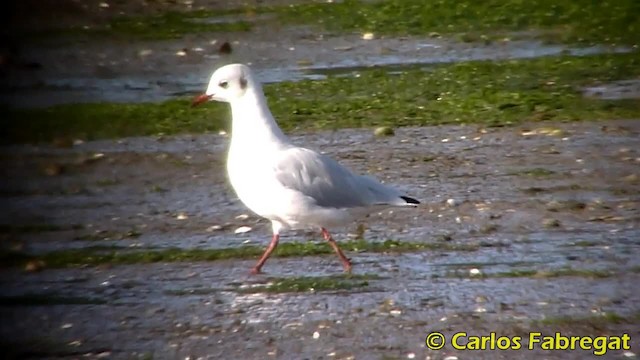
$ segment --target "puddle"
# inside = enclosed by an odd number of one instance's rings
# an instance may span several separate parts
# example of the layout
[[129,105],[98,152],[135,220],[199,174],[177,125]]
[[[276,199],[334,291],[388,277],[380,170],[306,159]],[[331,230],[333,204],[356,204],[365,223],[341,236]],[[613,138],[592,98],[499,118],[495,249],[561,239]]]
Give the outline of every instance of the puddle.
[[[622,47],[610,49],[598,46],[583,48],[570,48],[560,45],[550,45],[535,41],[522,41],[512,45],[504,45],[502,54],[496,54],[494,48],[475,47],[456,52],[441,54],[437,53],[427,57],[429,58],[405,56],[394,54],[377,56],[364,61],[356,59],[346,59],[328,64],[318,64],[304,69],[315,75],[315,79],[323,79],[319,75],[345,75],[352,76],[360,70],[365,70],[375,66],[383,68],[391,73],[400,72],[407,68],[449,63],[483,60],[524,59],[548,56],[555,56],[563,54],[575,56],[584,56],[608,52],[620,53],[629,52],[630,49]],[[419,43],[414,45],[417,50],[428,48],[436,51],[443,46],[432,44]],[[292,79],[282,79],[278,81],[284,81]]]
[[635,99],[640,98],[640,79],[631,80],[619,81],[608,84],[604,84],[597,86],[587,87],[582,91],[585,96],[608,100],[627,99]]

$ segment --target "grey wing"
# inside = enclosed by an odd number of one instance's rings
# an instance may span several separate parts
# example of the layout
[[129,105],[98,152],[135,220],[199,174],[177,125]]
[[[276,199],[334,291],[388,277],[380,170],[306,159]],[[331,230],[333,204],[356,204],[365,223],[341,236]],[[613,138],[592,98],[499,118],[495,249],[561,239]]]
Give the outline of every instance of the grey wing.
[[295,190],[313,199],[318,206],[336,208],[347,208],[367,206],[381,204],[400,204],[404,202],[396,190],[380,183],[371,177],[356,175],[329,157],[304,148],[291,148],[282,152],[274,168],[277,180],[287,188]]

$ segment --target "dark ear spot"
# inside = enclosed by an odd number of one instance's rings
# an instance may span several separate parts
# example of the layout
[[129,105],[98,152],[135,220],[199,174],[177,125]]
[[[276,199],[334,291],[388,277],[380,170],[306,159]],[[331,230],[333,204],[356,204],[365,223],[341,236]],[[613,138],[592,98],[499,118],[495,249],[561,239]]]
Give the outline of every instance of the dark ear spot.
[[247,85],[247,80],[243,77],[240,78],[240,85],[242,90],[246,89]]

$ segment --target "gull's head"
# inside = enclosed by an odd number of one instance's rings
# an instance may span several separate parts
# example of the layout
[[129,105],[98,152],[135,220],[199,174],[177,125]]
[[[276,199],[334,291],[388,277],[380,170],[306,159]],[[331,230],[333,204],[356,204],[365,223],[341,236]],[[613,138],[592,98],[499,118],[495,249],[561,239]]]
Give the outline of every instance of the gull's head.
[[251,71],[248,66],[241,64],[232,64],[218,68],[211,76],[206,92],[194,99],[192,105],[196,106],[207,101],[212,100],[231,103],[243,97],[249,87],[253,85],[253,80]]

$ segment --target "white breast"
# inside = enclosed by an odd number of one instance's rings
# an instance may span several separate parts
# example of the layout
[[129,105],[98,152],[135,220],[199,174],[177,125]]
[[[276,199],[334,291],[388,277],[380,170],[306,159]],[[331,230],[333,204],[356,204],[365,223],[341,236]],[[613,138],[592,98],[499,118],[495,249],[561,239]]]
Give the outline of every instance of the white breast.
[[274,153],[279,150],[266,146],[262,146],[258,143],[254,142],[250,145],[245,142],[234,139],[231,145],[228,158],[227,169],[230,182],[240,200],[252,211],[258,215],[271,220],[283,221],[288,218],[290,212],[300,210],[291,208],[288,204],[292,202],[291,193],[280,184],[274,174],[274,167],[273,163],[278,157]]

